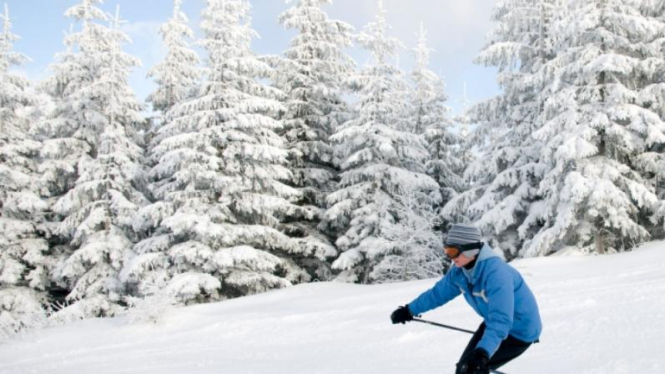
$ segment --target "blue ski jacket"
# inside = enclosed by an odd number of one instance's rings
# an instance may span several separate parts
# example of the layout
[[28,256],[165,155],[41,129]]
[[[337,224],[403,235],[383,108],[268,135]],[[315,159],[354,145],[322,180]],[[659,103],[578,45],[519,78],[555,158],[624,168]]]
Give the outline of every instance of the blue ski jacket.
[[418,315],[443,305],[462,293],[470,306],[483,318],[486,325],[486,329],[481,339],[476,347],[485,349],[489,353],[490,357],[496,352],[502,341],[510,335],[525,342],[534,342],[540,337],[542,326],[538,307],[534,296],[517,270],[503,261],[492,249],[489,245],[485,244],[479,254],[474,268],[470,270],[455,267],[451,268],[443,278],[436,283],[434,287],[423,293],[410,303],[408,307],[412,315]]

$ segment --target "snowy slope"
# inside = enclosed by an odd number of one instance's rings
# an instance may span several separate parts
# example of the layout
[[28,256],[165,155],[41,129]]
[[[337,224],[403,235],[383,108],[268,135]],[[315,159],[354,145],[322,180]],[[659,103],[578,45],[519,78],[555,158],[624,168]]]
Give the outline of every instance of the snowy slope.
[[[310,284],[215,304],[170,310],[159,324],[131,324],[124,318],[84,321],[64,327],[52,328],[0,345],[0,373],[157,373],[161,374],[202,373],[320,374],[329,373],[452,373],[456,361],[471,335],[422,324],[391,325],[389,315],[394,308],[409,301],[437,281],[433,280],[373,286],[328,283]],[[501,369],[507,373],[665,373],[665,242],[653,242],[634,252],[600,257],[551,257],[516,261],[511,263],[523,273],[539,301],[544,322],[543,338],[519,359]],[[480,320],[459,297],[450,304],[426,314],[423,318],[475,330]]]

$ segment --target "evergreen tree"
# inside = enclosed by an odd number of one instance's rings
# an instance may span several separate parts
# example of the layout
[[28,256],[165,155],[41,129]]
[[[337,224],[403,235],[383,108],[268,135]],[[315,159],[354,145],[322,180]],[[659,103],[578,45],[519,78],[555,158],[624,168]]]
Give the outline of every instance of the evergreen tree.
[[415,102],[412,82],[410,82],[408,74],[401,68],[399,55],[397,51],[405,48],[402,42],[398,40],[395,52],[395,60],[392,76],[392,89],[387,92],[386,100],[392,102],[395,106],[387,118],[387,122],[393,124],[395,129],[417,135],[422,135],[416,128],[416,124],[413,119],[413,114],[415,110],[413,106]]
[[302,191],[302,199],[298,204],[309,209],[308,217],[294,217],[288,232],[292,237],[301,238],[301,246],[308,247],[315,256],[298,260],[320,279],[327,279],[330,273],[325,260],[336,256],[337,252],[328,239],[317,229],[325,204],[325,196],[334,190],[337,173],[332,145],[329,139],[337,127],[349,117],[348,109],[342,97],[346,77],[353,72],[355,62],[341,50],[352,43],[352,27],[344,22],[329,19],[325,12],[321,9],[324,4],[330,4],[333,0],[298,0],[294,5],[280,16],[280,21],[286,28],[296,29],[298,33],[294,38],[275,72],[275,84],[286,93],[286,110],[282,118],[284,126],[282,131],[290,153],[290,163],[294,178],[294,187]]
[[27,57],[13,50],[13,42],[19,38],[11,32],[11,23],[8,8],[5,4],[5,12],[0,18],[3,22],[3,28],[0,34],[0,339],[43,321],[45,317],[43,306],[46,302],[45,292],[49,286],[48,275],[51,264],[48,252],[48,245],[41,232],[39,225],[42,219],[46,204],[40,197],[39,182],[37,171],[37,157],[40,147],[39,142],[34,141],[29,134],[31,122],[28,111],[29,107],[36,104],[36,99],[28,88],[29,84],[26,79],[11,72],[9,67],[27,62]]
[[417,47],[413,51],[417,63],[410,75],[415,84],[413,99],[411,121],[414,133],[424,135],[427,141],[430,158],[426,165],[427,173],[439,183],[444,204],[465,189],[464,181],[460,174],[464,168],[462,160],[458,158],[462,147],[461,137],[451,131],[453,123],[449,117],[450,109],[445,104],[448,99],[442,79],[429,69],[430,55],[432,51],[427,45],[427,33],[421,23]]
[[434,278],[441,276],[448,263],[444,261],[442,249],[443,245],[441,233],[434,229],[441,224],[438,212],[439,204],[423,203],[422,193],[418,191],[401,194],[396,193],[392,196],[396,203],[391,210],[391,215],[398,218],[393,222],[385,222],[376,244],[383,247],[389,252],[380,262],[376,263],[370,274],[372,281],[381,283],[390,282],[398,282]]
[[197,66],[201,63],[196,52],[191,49],[187,40],[194,38],[194,33],[187,24],[188,20],[186,15],[181,10],[182,0],[174,0],[173,16],[159,30],[167,49],[167,54],[163,60],[149,71],[148,77],[153,77],[158,87],[146,100],[152,103],[153,110],[165,113],[178,103],[185,100],[191,93],[197,84],[200,76],[200,70]]
[[[469,115],[469,111],[472,103],[467,96],[467,87],[465,82],[463,88],[463,97],[460,101],[461,105],[461,112],[452,117],[453,126],[458,130],[456,135],[457,146],[452,148],[453,153],[456,160],[457,169],[453,169],[462,179],[463,187],[461,192],[465,191],[469,188],[465,177],[467,168],[476,161],[477,157],[476,151],[478,146],[474,142],[471,133],[471,127],[476,127],[472,119]],[[452,218],[456,222],[464,221],[461,217]]]
[[[651,184],[655,187],[655,191],[660,202],[655,215],[651,217],[650,221],[652,239],[665,239],[665,145],[661,144],[655,144],[636,157],[635,166]],[[664,92],[665,85],[659,84],[665,77],[663,74],[664,69],[655,69],[657,73],[649,78],[654,82],[646,87],[640,95],[644,104],[660,116],[661,119],[665,119],[665,90]],[[654,18],[665,21],[665,2],[651,1],[643,3],[642,12],[644,16]],[[664,39],[665,35],[661,35],[661,38],[656,38],[655,42]]]
[[[54,200],[63,195],[72,188],[77,178],[79,161],[83,158],[89,158],[93,153],[92,145],[97,144],[98,132],[87,124],[87,117],[88,104],[75,99],[75,94],[94,80],[96,71],[92,65],[93,56],[99,55],[92,43],[85,43],[79,47],[77,39],[83,39],[80,31],[75,33],[72,25],[64,41],[67,49],[56,56],[58,61],[49,67],[53,74],[40,85],[40,89],[51,97],[53,107],[44,120],[36,125],[35,132],[44,145],[40,156],[42,160],[40,167],[46,195]],[[87,33],[91,35],[90,29],[98,26],[90,23],[95,19],[105,21],[107,18],[105,13],[93,5],[100,2],[86,1],[68,10],[66,15],[82,23]]]
[[[392,235],[409,222],[410,208],[402,202],[405,196],[416,201],[418,207],[438,202],[438,184],[425,174],[424,165],[429,156],[421,136],[398,128],[397,118],[404,104],[394,101],[398,96],[389,94],[399,76],[399,70],[389,62],[398,44],[397,40],[386,36],[387,25],[382,2],[379,1],[380,12],[358,37],[358,41],[373,54],[373,64],[364,68],[357,79],[356,85],[360,88],[359,117],[345,122],[332,138],[339,146],[342,173],[339,189],[327,197],[330,207],[325,214],[325,224],[341,233],[336,242],[337,247],[343,251],[332,267],[340,272],[338,279],[346,281],[367,283],[399,280],[391,274],[404,274],[404,271],[387,269],[398,266],[405,267],[405,260],[413,255],[412,249],[404,246],[405,241],[397,239]],[[432,257],[422,256],[427,261]]]
[[461,220],[475,222],[492,240],[492,245],[510,259],[520,255],[524,243],[531,239],[542,225],[543,206],[538,191],[538,186],[545,170],[540,161],[542,142],[532,139],[532,133],[540,127],[538,116],[542,108],[544,97],[541,93],[550,82],[545,79],[538,79],[538,75],[546,62],[552,58],[553,35],[550,24],[559,16],[561,9],[557,0],[509,0],[497,4],[493,18],[497,23],[488,43],[476,61],[499,68],[498,82],[503,89],[502,94],[468,109],[469,121],[479,124],[470,142],[480,147],[481,155],[468,168],[464,174],[470,189],[453,198],[442,210],[443,217],[450,221]]
[[[69,291],[67,298],[73,305],[59,312],[62,319],[113,315],[121,309],[123,292],[118,276],[126,251],[135,239],[131,224],[133,217],[146,200],[141,191],[143,171],[139,129],[144,121],[140,113],[141,108],[128,85],[128,76],[132,67],[139,65],[139,61],[121,51],[121,45],[131,40],[119,29],[119,15],[112,19],[95,6],[100,0],[84,0],[66,11],[66,15],[82,23],[82,30],[70,34],[65,41],[71,47],[55,67],[56,75],[46,83],[46,88],[55,95],[56,109],[40,127],[41,135],[46,137],[44,155],[50,162],[46,163],[47,179],[55,203],[52,208],[56,222],[54,233],[59,236],[63,244],[58,249],[60,257],[53,276],[57,284]],[[111,21],[111,28],[96,22]],[[63,169],[66,173],[62,177],[54,173]]]
[[161,283],[181,304],[241,296],[287,286],[310,279],[308,274],[293,262],[292,257],[303,255],[307,250],[283,233],[283,218],[298,215],[298,207],[290,202],[299,198],[301,193],[285,184],[293,178],[287,167],[287,154],[283,141],[276,133],[282,126],[275,118],[285,109],[277,100],[284,98],[282,93],[261,83],[259,79],[270,76],[271,68],[250,51],[251,41],[257,34],[249,25],[250,6],[248,0],[209,0],[203,12],[202,28],[206,36],[200,43],[209,52],[206,64],[207,77],[194,98],[175,105],[169,112],[166,124],[159,130],[151,157],[158,161],[150,172],[151,184],[157,202],[141,210],[134,226],[152,235],[134,247],[136,256],[124,270],[123,279],[141,294],[151,286]]
[[664,63],[662,46],[664,27],[663,20],[644,15],[644,1],[597,0],[593,1],[572,1],[569,15],[560,21],[557,31],[561,36],[557,49],[558,53],[546,75],[553,83],[544,106],[543,125],[533,136],[545,144],[541,153],[542,163],[548,167],[541,183],[539,192],[544,198],[544,226],[527,249],[526,255],[548,254],[569,246],[591,249],[598,253],[627,250],[650,238],[649,222],[661,201],[655,192],[654,173],[645,173],[640,163],[645,157],[663,147],[665,140],[665,126],[658,103],[662,102],[663,69]]

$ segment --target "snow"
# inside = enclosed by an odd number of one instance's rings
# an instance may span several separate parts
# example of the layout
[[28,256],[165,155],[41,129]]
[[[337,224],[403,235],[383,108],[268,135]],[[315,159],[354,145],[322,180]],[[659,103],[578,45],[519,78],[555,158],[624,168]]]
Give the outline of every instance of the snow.
[[[471,335],[422,324],[391,325],[389,315],[396,307],[408,302],[432,285],[437,279],[369,286],[338,283],[312,283],[216,303],[169,310],[158,323],[131,323],[127,316],[110,319],[88,320],[38,331],[0,345],[0,373],[160,373],[287,373],[291,374],[358,373],[421,373],[450,372]],[[664,242],[651,242],[633,252],[601,256],[557,256],[517,260],[511,263],[522,273],[538,299],[544,326],[541,342],[533,346],[522,356],[500,369],[508,374],[527,373],[665,373],[665,358],[662,353],[665,342],[665,246]],[[423,315],[425,319],[473,330],[481,321],[459,297],[448,305]]]

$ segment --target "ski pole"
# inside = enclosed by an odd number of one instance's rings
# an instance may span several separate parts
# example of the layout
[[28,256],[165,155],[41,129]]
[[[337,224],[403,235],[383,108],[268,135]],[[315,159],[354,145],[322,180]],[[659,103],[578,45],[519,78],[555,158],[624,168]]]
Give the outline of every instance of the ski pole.
[[413,318],[413,321],[419,322],[436,326],[462,332],[473,334],[476,332],[474,331],[468,330],[448,325],[438,323],[430,321],[417,318]]
[[[435,326],[449,329],[462,332],[473,334],[476,332],[474,331],[468,330],[448,325],[438,323],[430,321],[417,318],[413,318],[413,322],[414,321],[431,325]],[[506,373],[496,370],[490,370],[491,373],[500,374],[506,374]]]

